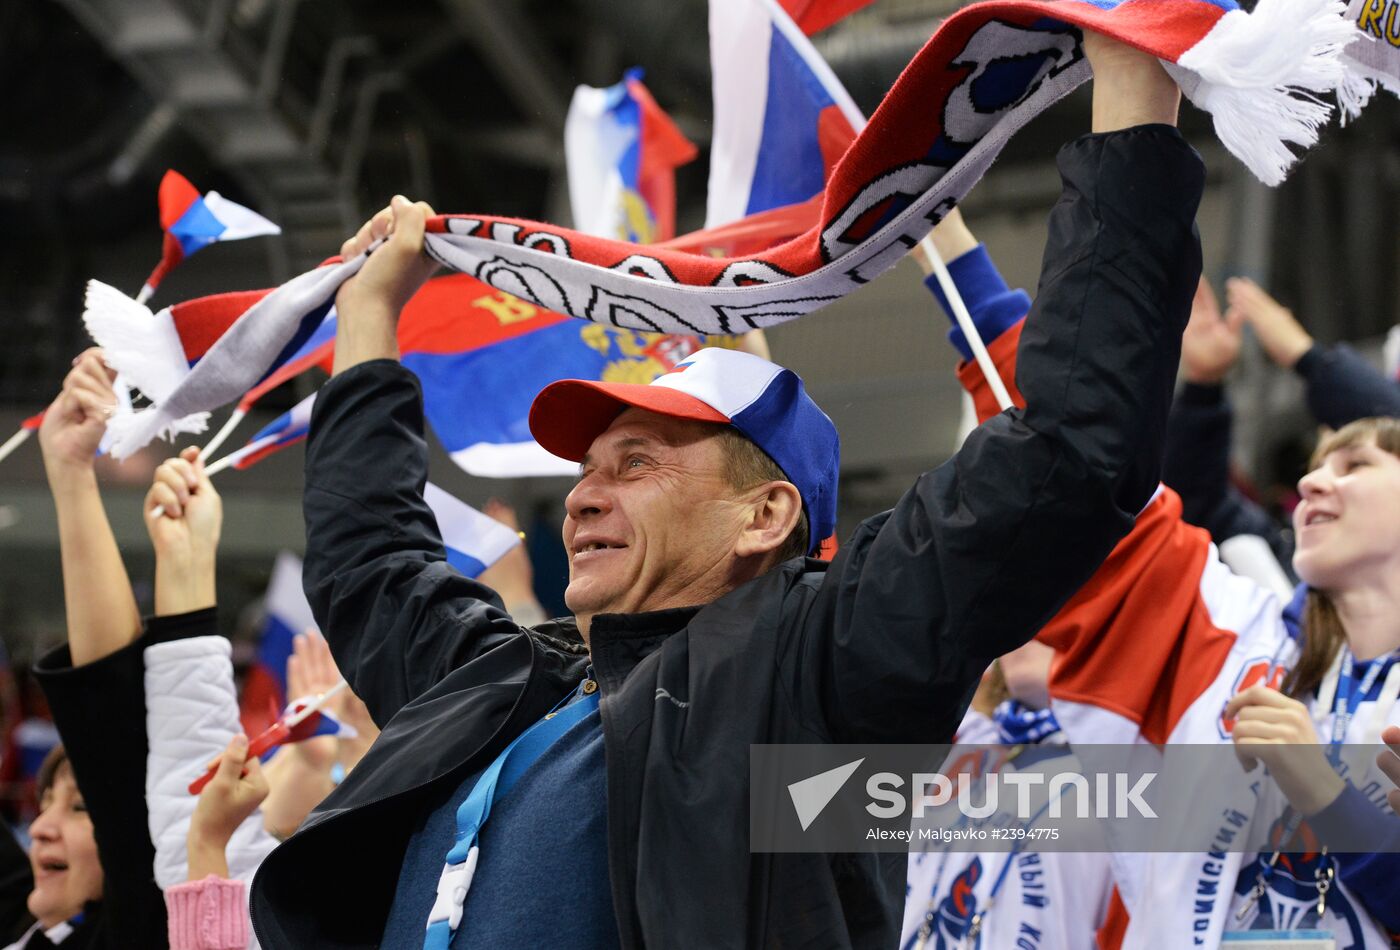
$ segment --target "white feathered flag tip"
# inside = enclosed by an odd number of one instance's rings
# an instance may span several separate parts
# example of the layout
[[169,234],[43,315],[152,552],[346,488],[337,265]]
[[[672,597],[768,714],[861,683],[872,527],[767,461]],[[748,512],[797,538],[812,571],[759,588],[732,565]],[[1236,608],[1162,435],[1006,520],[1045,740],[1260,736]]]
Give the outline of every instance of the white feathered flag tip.
[[1289,146],[1309,147],[1316,143],[1320,127],[1329,119],[1333,106],[1318,97],[1340,91],[1347,77],[1342,52],[1360,35],[1354,24],[1345,18],[1346,4],[1340,0],[1261,0],[1251,14],[1240,10],[1228,11],[1198,43],[1179,57],[1176,65],[1196,75],[1182,78],[1179,70],[1170,70],[1192,102],[1213,116],[1215,130],[1222,143],[1268,186],[1280,184],[1297,158]]
[[[156,314],[115,288],[100,281],[90,280],[87,286],[83,319],[86,329],[103,350],[106,363],[120,371],[129,383],[157,404],[163,404],[190,372],[183,346],[168,308]],[[199,434],[207,429],[209,412],[199,412],[167,421],[146,435],[154,416],[151,409],[116,415],[109,421],[108,430],[112,440],[111,452],[115,458],[123,459],[158,435],[169,440],[182,433]],[[137,444],[129,437],[137,431],[144,437]]]

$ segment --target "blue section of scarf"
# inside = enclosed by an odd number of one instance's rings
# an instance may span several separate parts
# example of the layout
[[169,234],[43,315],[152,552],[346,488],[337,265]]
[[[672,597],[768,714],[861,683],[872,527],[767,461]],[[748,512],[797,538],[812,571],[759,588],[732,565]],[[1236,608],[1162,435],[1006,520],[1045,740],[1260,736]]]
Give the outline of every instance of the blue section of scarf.
[[991,714],[1001,742],[1008,744],[1038,744],[1053,738],[1057,741],[1064,742],[1059,724],[1050,709],[1033,709],[1012,698],[999,704]]

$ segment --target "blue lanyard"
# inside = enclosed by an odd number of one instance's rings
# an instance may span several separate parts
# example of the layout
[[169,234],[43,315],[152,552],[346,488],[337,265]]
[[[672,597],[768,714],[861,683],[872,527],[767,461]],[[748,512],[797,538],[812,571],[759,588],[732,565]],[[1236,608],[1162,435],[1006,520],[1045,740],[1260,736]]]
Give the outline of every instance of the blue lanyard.
[[1342,647],[1342,662],[1333,704],[1334,718],[1329,746],[1328,757],[1335,767],[1340,761],[1340,750],[1357,709],[1373,688],[1382,670],[1390,665],[1393,653],[1372,660],[1358,688],[1354,676],[1354,657],[1349,647],[1345,643]]
[[495,802],[506,796],[530,767],[557,739],[599,707],[600,695],[596,682],[590,677],[552,711],[511,742],[481,775],[456,813],[457,832],[452,848],[448,851],[438,885],[438,895],[429,915],[423,950],[447,950],[461,919],[463,905],[476,866],[479,834]]
[[[980,945],[980,934],[986,917],[994,907],[1000,891],[1015,860],[1025,847],[1025,842],[1029,839],[1023,837],[1016,841],[1001,868],[982,909],[974,913],[964,940],[975,947]],[[1052,803],[1063,797],[1069,790],[1070,786],[1066,785],[1054,799],[1048,799],[1027,822],[1019,827],[1029,832],[1048,809]]]

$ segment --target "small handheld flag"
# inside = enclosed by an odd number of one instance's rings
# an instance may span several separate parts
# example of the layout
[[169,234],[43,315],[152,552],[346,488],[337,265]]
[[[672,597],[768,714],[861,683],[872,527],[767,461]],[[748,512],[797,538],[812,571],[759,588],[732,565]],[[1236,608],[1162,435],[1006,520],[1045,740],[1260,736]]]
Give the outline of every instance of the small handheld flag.
[[521,542],[516,532],[480,511],[468,505],[431,483],[426,483],[424,499],[433,511],[446,549],[447,562],[466,577],[475,578]]
[[[350,725],[340,722],[322,710],[323,706],[349,684],[342,678],[335,686],[316,697],[304,697],[292,703],[279,719],[249,742],[248,757],[263,757],[285,743],[302,741],[322,735],[352,738],[358,734]],[[202,775],[188,786],[189,793],[198,796],[217,772],[219,762],[215,761]]]
[[146,281],[138,300],[144,303],[168,273],[184,259],[211,243],[282,233],[278,226],[250,209],[227,199],[212,190],[203,196],[183,175],[168,169],[160,184],[158,200],[160,219],[164,234],[161,260]]
[[21,445],[39,428],[44,416],[43,411],[23,420],[20,427],[0,448],[0,461],[2,461]]
[[312,393],[291,409],[257,432],[244,448],[229,455],[230,464],[240,470],[248,468],[280,450],[304,440],[309,432],[310,420],[316,394]]

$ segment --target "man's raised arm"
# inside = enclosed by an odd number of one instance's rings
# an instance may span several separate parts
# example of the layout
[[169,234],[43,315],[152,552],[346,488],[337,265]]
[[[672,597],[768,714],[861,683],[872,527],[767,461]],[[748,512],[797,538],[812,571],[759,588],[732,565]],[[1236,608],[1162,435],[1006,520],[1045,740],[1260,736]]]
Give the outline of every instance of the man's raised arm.
[[312,611],[348,681],[380,724],[468,658],[519,631],[492,590],[449,568],[435,518],[422,497],[428,469],[421,392],[416,377],[398,363],[397,324],[401,309],[437,267],[423,252],[424,225],[432,209],[397,197],[341,249],[351,258],[380,241],[359,273],[337,293],[337,335],[333,378],[318,393],[307,444],[304,503],[307,537],[303,582]]
[[869,521],[832,564],[817,607],[817,636],[808,636],[806,655],[817,666],[816,687],[833,733],[845,741],[943,741],[950,737],[980,673],[992,659],[1021,645],[1085,582],[1131,526],[1158,484],[1165,425],[1184,327],[1201,266],[1194,217],[1205,180],[1201,161],[1174,129],[1180,92],[1155,59],[1111,41],[1089,35],[1084,46],[1095,69],[1093,133],[1066,145],[1058,158],[1065,189],[1051,216],[1038,296],[1020,334],[1017,381],[1027,407],[995,415],[972,433],[955,458],[922,478],[891,513]]

